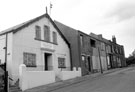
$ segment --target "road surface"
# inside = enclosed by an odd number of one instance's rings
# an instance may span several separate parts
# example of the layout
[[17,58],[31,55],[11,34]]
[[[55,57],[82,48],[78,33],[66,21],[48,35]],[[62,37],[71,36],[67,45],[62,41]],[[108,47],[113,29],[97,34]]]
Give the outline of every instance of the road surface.
[[131,67],[131,68],[118,71],[105,75],[104,76],[93,79],[89,79],[86,81],[84,81],[80,83],[75,84],[59,89],[52,91],[48,91],[51,92],[135,92],[135,67]]

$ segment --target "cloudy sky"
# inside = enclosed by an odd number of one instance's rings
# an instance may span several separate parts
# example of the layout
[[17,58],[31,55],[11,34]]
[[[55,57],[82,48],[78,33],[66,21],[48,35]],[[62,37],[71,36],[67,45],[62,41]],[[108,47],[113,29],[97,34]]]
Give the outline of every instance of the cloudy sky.
[[49,9],[49,5],[50,1],[52,2],[53,6],[51,10],[51,15],[52,19],[56,20],[76,29],[80,30],[88,34],[91,32],[98,34],[102,34],[104,38],[110,39],[111,41],[112,35],[115,35],[117,39],[117,43],[124,45],[126,58],[135,48],[135,21],[135,0],[1,0],[0,3],[0,31],[1,31],[8,28],[33,18],[41,15],[45,12],[45,8],[47,5]]

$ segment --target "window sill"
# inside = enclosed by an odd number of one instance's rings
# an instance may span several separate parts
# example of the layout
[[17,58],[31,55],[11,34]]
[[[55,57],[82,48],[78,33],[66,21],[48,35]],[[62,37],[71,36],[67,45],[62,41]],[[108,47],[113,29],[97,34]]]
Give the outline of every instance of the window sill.
[[57,67],[60,68],[67,68],[65,67]]
[[41,41],[49,43],[56,45],[57,45],[59,44],[55,43],[43,40],[35,38],[35,40]]
[[30,68],[34,67],[38,67],[36,65],[34,66],[26,65],[26,67]]

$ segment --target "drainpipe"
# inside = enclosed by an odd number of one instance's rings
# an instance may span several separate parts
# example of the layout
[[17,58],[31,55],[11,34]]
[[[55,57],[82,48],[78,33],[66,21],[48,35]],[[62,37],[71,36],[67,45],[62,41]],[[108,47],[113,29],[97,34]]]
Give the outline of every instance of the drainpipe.
[[8,77],[7,64],[7,32],[6,34],[5,47],[4,46],[5,52],[5,81],[4,79],[5,83],[5,91],[8,92]]
[[5,49],[5,71],[7,71],[7,35],[6,33],[5,45],[6,46],[2,49]]

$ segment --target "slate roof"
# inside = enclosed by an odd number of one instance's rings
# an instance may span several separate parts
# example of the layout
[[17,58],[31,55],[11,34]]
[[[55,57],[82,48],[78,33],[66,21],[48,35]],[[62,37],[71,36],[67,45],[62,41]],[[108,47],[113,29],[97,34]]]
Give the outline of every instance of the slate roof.
[[78,30],[72,28],[66,25],[59,22],[55,20],[54,21],[54,22],[63,34],[69,42],[71,41],[70,37],[71,39],[71,35],[76,36],[73,34],[77,34],[78,32]]
[[65,30],[77,31],[77,30],[66,25],[55,20],[54,21],[54,22],[60,29]]
[[44,14],[40,16],[25,22],[12,27],[0,32],[0,35],[2,35],[7,33],[14,32],[29,25],[30,24],[38,20],[39,19],[40,19],[46,15]]

